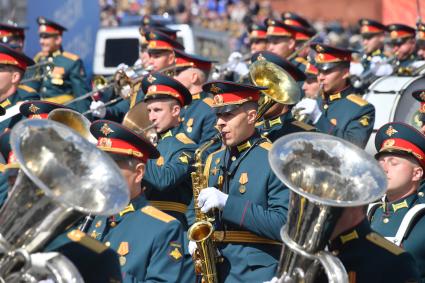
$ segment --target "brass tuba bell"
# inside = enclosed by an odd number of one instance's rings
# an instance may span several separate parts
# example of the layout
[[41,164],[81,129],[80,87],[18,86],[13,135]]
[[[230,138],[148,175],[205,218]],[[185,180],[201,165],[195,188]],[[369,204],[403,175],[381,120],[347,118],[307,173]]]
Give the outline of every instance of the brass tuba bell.
[[269,160],[272,170],[277,176],[291,191],[287,221],[281,230],[283,245],[277,276],[281,282],[313,282],[317,275],[318,268],[322,265],[330,282],[348,282],[348,277],[344,267],[340,260],[324,250],[327,242],[344,207],[364,206],[378,199],[386,192],[386,176],[377,162],[363,150],[344,140],[327,134],[303,132],[286,135],[275,141],[269,155]]
[[291,76],[291,75],[278,65],[266,60],[258,60],[250,65],[249,70],[252,82],[257,86],[266,87],[268,88],[262,91],[265,96],[264,101],[259,106],[257,117],[257,122],[266,113],[268,109],[276,103],[291,105],[297,103],[301,97],[301,90],[297,83]]
[[55,236],[84,215],[90,213],[94,215],[112,215],[117,213],[129,203],[129,192],[127,184],[115,162],[108,156],[68,127],[50,120],[30,119],[19,122],[13,127],[10,139],[11,148],[20,167],[17,180],[0,212],[0,278],[9,278],[16,268],[23,265],[21,258],[12,256],[23,249],[28,255],[39,251]]

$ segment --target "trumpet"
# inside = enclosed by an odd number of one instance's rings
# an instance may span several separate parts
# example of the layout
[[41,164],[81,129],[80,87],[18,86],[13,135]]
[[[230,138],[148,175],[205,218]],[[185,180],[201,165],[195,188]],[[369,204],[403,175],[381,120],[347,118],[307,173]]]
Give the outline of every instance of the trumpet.
[[[142,81],[146,74],[140,75],[134,78],[128,77],[124,72],[114,85],[116,85],[119,90],[119,96],[105,103],[102,107],[106,107],[114,104],[122,100],[129,99],[134,95],[138,95],[137,94],[136,86]],[[175,64],[168,66],[163,68],[157,71],[159,73],[163,73],[169,75],[175,70],[176,66]],[[86,94],[84,98],[82,96],[75,99],[68,103],[76,102],[74,101],[84,99],[86,97]],[[85,115],[90,114],[96,110],[89,110],[81,114]]]
[[26,71],[24,77],[20,82],[22,84],[35,81],[39,81],[41,80],[52,73],[54,66],[53,62],[47,61],[43,61],[45,62],[40,62],[30,66],[26,68]]
[[124,96],[125,99],[129,95],[128,90],[132,80],[128,74],[132,72],[136,74],[142,73],[140,76],[144,76],[152,70],[151,66],[147,67],[149,68],[137,67],[132,66],[125,69],[119,69],[111,77],[98,76],[93,80],[94,84],[94,89],[91,91],[73,99],[63,105],[68,105],[72,103],[92,97],[100,91],[104,91],[110,88],[114,87],[114,88],[120,96]]

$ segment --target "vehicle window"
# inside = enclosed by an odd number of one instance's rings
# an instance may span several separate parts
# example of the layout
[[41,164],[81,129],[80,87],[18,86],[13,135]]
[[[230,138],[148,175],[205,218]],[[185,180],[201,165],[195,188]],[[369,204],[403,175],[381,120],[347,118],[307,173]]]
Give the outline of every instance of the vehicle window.
[[[117,66],[121,63],[124,63],[130,66],[132,66],[139,56],[138,51],[139,40],[136,38],[126,38],[124,39],[110,39],[106,40],[105,49],[104,67],[113,67]],[[125,50],[125,52],[122,51]]]

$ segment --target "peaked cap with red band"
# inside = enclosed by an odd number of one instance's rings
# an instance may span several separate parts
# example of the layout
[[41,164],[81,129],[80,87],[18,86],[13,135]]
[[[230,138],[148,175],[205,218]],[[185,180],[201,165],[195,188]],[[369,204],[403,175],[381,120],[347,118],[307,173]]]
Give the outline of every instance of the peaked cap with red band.
[[267,26],[266,26],[262,24],[252,24],[248,29],[249,35],[249,39],[262,39],[266,40],[267,36]]
[[2,44],[0,44],[0,65],[11,65],[15,66],[20,69],[25,71],[27,67],[32,65],[35,63],[34,62],[31,58],[20,52],[10,48],[6,45]]
[[94,137],[98,140],[97,145],[98,148],[106,152],[134,157],[139,159],[146,163],[148,159],[154,159],[158,158],[160,154],[152,143],[142,134],[137,134],[133,131],[118,123],[107,120],[97,120],[91,124],[90,131]]
[[192,54],[189,54],[181,50],[175,49],[176,64],[176,68],[180,68],[191,67],[200,69],[206,71],[210,71],[211,67],[212,67],[212,63],[216,63],[218,61],[208,59],[208,58]]
[[338,48],[323,44],[316,43],[309,46],[317,53],[314,59],[317,69],[322,70],[328,70],[333,68],[337,66],[344,65],[349,66],[351,59],[352,50]]
[[3,132],[0,136],[0,152],[2,156],[4,161],[0,162],[0,172],[5,172],[6,170],[13,169],[19,169],[20,167],[11,148],[10,143],[10,137],[11,131]]
[[399,42],[408,38],[414,38],[416,33],[415,29],[409,26],[402,24],[392,24],[387,26],[387,28],[390,34],[390,38],[391,42]]
[[273,63],[277,65],[283,69],[290,74],[292,78],[296,81],[304,81],[306,78],[305,74],[301,70],[291,63],[285,59],[284,59],[276,54],[268,51],[261,51],[253,54],[251,58],[251,62],[253,63],[259,60],[265,60]]
[[150,101],[148,100],[158,99],[171,98],[175,99],[179,102],[182,107],[190,104],[192,100],[192,96],[188,89],[178,81],[170,77],[163,75],[159,73],[154,73],[148,75],[144,77],[141,84],[142,90],[145,94],[144,101]]
[[281,21],[273,19],[266,19],[264,23],[267,25],[267,37],[287,37],[296,39],[295,38],[296,34],[296,29],[295,31],[294,26],[288,25]]
[[365,34],[375,34],[384,33],[387,29],[387,27],[381,23],[377,21],[369,19],[364,19],[366,18],[358,20],[358,23],[360,27],[360,34],[364,35]]
[[306,65],[305,73],[307,78],[316,78],[318,74],[318,69],[310,62],[309,61]]
[[37,22],[39,26],[39,31],[38,29],[39,34],[62,35],[63,32],[67,30],[66,28],[55,22],[47,19],[43,17],[38,17],[37,20]]
[[4,23],[0,23],[0,39],[7,37],[17,37],[22,39],[22,41],[25,37],[25,28],[20,26],[9,24]]
[[420,102],[419,113],[419,120],[423,123],[425,123],[425,90],[417,90],[413,92],[412,95],[416,100]]
[[376,159],[383,153],[389,152],[393,152],[397,154],[403,154],[412,156],[416,158],[419,162],[421,166],[425,169],[425,136],[420,132],[411,126],[407,124],[399,122],[394,122],[386,124],[379,129],[375,137],[375,147],[378,152],[375,156]]
[[297,14],[293,12],[283,12],[281,16],[283,22],[288,25],[301,27],[309,29],[313,29],[313,26],[304,18]]
[[35,100],[33,101],[27,101],[22,103],[19,108],[20,113],[24,116],[30,119],[47,119],[50,112],[56,109],[63,108],[67,109],[71,109],[61,104],[45,101]]
[[223,113],[230,112],[237,108],[246,102],[252,101],[257,102],[260,97],[260,91],[267,89],[263,87],[259,87],[252,85],[236,83],[228,81],[212,81],[207,83],[202,86],[202,90],[213,95],[214,102],[212,106],[216,113]]
[[163,33],[157,30],[153,29],[146,33],[146,39],[148,42],[148,51],[151,52],[159,51],[163,51],[167,50],[172,51],[176,49],[184,50],[184,47],[180,43]]

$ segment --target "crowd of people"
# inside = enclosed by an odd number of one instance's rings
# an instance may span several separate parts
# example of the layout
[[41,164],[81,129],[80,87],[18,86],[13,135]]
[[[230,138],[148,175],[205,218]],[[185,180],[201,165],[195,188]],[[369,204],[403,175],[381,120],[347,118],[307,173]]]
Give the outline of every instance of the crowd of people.
[[[378,105],[372,105],[361,95],[374,80],[387,76],[423,76],[422,50],[425,39],[425,27],[420,22],[415,28],[399,23],[386,25],[371,19],[359,19],[358,27],[363,53],[359,54],[329,41],[316,41],[318,32],[310,21],[293,12],[286,12],[270,18],[269,10],[263,15],[260,8],[248,28],[248,64],[260,70],[257,78],[242,73],[236,81],[209,79],[215,59],[187,53],[177,39],[177,32],[145,15],[140,24],[139,66],[143,74],[127,66],[119,66],[113,88],[96,90],[103,95],[84,95],[90,92],[83,63],[78,55],[62,50],[62,36],[67,28],[42,16],[37,19],[41,51],[32,59],[22,53],[24,42],[24,28],[8,24],[0,24],[0,81],[0,150],[4,159],[0,176],[2,201],[6,203],[20,169],[10,145],[10,132],[23,119],[46,119],[53,109],[73,110],[91,120],[90,130],[98,149],[109,155],[117,165],[129,188],[130,202],[118,214],[81,219],[63,231],[44,249],[63,252],[62,246],[74,241],[94,252],[101,250],[93,265],[104,264],[112,267],[95,273],[87,271],[71,253],[84,254],[74,246],[66,253],[87,282],[98,282],[95,277],[104,278],[101,282],[199,282],[202,278],[208,282],[282,282],[302,280],[302,274],[313,274],[315,282],[326,282],[329,272],[317,266],[317,253],[330,250],[332,261],[339,263],[340,276],[351,282],[423,282],[425,278],[424,218],[425,120],[425,88],[408,93],[416,104],[414,118],[408,121],[390,121],[379,128],[373,140],[377,154],[366,157],[386,179],[386,186],[375,195],[374,186],[363,188],[364,199],[375,196],[372,203],[344,207],[313,241],[324,240],[324,246],[314,251],[297,243],[308,228],[318,231],[318,227],[303,227],[304,209],[310,194],[320,194],[321,198],[332,197],[315,190],[346,190],[348,186],[329,188],[329,182],[308,185],[314,190],[299,196],[299,211],[291,211],[295,205],[293,188],[281,179],[269,163],[269,153],[281,137],[308,132],[325,134],[341,147],[340,138],[361,152],[366,147],[374,128]],[[152,7],[143,2],[104,2],[106,15],[116,9],[122,11],[125,3],[136,12],[142,7],[150,14]],[[241,1],[222,14],[230,13],[233,20],[244,22]],[[293,261],[291,266],[279,265],[280,260],[291,260],[294,251],[311,263],[303,264]],[[311,157],[326,161],[327,152],[312,146],[304,150],[313,152]],[[297,222],[295,238],[281,232],[282,227]],[[336,176],[344,169],[326,164],[321,170]],[[290,177],[309,176],[310,172],[296,172]],[[140,115],[129,124],[127,117],[134,113]],[[125,83],[127,77],[135,79],[131,85]],[[197,227],[209,227],[209,234]],[[105,22],[116,23],[105,16]],[[42,78],[36,79],[41,70]],[[352,185],[356,182],[344,179]]]

